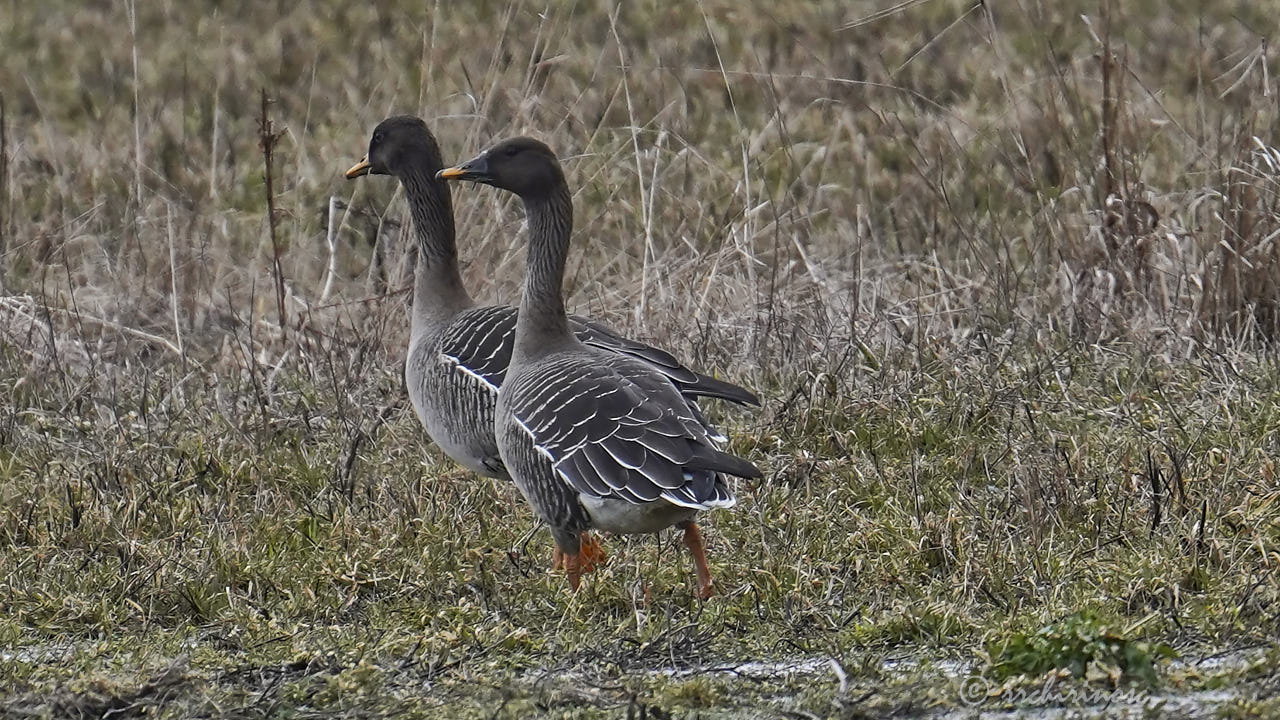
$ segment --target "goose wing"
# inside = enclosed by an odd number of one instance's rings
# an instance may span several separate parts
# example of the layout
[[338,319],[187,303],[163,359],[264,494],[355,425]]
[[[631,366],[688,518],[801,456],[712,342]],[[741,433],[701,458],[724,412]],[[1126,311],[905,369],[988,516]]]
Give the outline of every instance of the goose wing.
[[571,327],[580,341],[589,346],[625,355],[642,361],[664,375],[687,397],[712,397],[726,400],[742,405],[760,406],[760,402],[757,396],[745,388],[692,371],[667,351],[622,336],[600,323],[578,316],[570,316]]
[[491,392],[496,394],[503,382],[510,362],[517,314],[515,308],[508,306],[488,306],[469,310],[457,318],[446,330],[438,345],[442,360],[453,365],[460,371],[476,379]]
[[598,352],[562,356],[540,364],[536,371],[523,375],[511,390],[507,407],[563,480],[580,493],[641,503],[663,499],[678,505],[700,509],[731,506],[735,500],[720,474],[724,473],[745,477],[760,477],[759,470],[751,463],[715,449],[712,431],[666,376],[637,361]]
[[[487,306],[469,310],[452,323],[438,344],[442,358],[495,393],[504,380],[513,348],[517,311],[513,306]],[[570,316],[570,327],[584,344],[597,349],[637,359],[667,378],[684,395],[689,398],[708,397],[724,399],[738,404],[759,405],[759,399],[747,389],[691,371],[669,353],[658,348],[623,337],[605,326],[578,316]]]

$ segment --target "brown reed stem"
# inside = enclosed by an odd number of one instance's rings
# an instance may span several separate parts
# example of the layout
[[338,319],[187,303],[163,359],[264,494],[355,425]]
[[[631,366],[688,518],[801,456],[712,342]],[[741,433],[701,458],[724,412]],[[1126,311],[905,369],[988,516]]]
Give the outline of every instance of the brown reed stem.
[[270,101],[264,87],[261,91],[261,111],[259,121],[259,130],[260,148],[263,154],[265,169],[264,174],[269,232],[272,249],[272,272],[275,285],[279,325],[283,331],[286,325],[286,318],[284,280],[281,260],[283,249],[278,236],[276,210],[273,185],[273,170],[274,148],[282,133],[275,132],[269,114],[269,105]]

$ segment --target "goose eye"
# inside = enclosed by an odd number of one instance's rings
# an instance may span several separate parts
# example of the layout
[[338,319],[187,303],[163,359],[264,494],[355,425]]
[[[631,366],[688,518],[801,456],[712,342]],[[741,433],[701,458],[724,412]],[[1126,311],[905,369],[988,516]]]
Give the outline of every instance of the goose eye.
[[518,154],[519,150],[517,147],[512,146],[508,147],[504,150],[504,155],[507,157],[513,157]]
[[380,143],[383,139],[383,134],[380,132],[374,134],[373,139],[373,143]]

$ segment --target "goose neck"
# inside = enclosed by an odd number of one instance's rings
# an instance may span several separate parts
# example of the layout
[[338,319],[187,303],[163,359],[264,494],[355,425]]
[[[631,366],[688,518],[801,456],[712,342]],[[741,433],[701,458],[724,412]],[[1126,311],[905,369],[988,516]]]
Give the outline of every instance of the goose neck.
[[513,365],[521,360],[577,345],[569,328],[562,293],[563,280],[573,223],[572,200],[567,187],[561,184],[545,195],[524,199],[529,234],[526,279],[518,320],[513,359]]
[[433,173],[411,170],[401,176],[414,227],[416,255],[412,318],[412,332],[416,335],[442,323],[446,323],[459,312],[473,304],[463,284],[458,266],[454,222],[449,188],[444,181],[435,179]]

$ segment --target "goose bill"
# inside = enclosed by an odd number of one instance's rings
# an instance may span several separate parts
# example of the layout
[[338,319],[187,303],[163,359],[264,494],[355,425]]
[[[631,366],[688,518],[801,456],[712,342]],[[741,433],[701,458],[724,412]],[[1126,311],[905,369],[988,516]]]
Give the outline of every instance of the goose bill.
[[487,160],[483,155],[457,166],[446,168],[437,173],[437,178],[449,180],[461,180],[482,183],[490,182],[491,178],[487,166]]
[[366,156],[345,172],[345,178],[352,179],[369,174],[371,166]]

